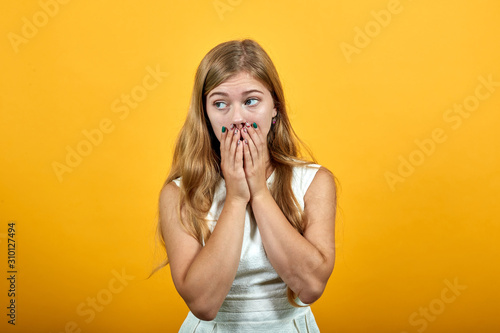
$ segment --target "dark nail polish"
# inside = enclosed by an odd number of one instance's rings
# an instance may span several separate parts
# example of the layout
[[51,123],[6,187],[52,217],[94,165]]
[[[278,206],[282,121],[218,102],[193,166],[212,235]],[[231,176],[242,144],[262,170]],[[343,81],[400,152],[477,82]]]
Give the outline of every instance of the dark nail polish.
[[224,125],[222,128],[222,133],[225,133],[226,132],[226,128]]
[[255,128],[257,128],[257,124],[255,122],[251,125]]

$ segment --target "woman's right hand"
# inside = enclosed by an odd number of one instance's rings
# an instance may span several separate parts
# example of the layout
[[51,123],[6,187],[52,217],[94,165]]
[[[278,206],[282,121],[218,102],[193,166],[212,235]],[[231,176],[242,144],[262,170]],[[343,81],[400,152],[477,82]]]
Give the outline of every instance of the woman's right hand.
[[222,133],[220,141],[221,163],[221,167],[226,185],[226,201],[229,199],[240,201],[248,203],[250,199],[250,191],[247,183],[243,166],[243,142],[239,142],[240,138],[240,134],[238,129],[234,127],[232,128],[223,127],[224,131]]

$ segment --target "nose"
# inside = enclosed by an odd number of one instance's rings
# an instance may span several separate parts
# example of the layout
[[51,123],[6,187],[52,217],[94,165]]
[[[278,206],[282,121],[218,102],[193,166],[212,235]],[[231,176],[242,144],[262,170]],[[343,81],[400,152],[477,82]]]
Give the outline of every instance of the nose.
[[234,124],[237,128],[241,128],[245,125],[246,121],[245,116],[245,110],[239,105],[235,105],[233,109],[232,120],[232,124]]

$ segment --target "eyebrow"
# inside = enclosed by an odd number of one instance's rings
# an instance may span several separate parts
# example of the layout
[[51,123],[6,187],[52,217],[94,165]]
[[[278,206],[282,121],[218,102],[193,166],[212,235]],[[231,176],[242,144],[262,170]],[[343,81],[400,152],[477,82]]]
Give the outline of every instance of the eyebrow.
[[[213,97],[211,96],[217,95],[228,96],[228,94],[224,92],[220,92],[216,91],[215,92],[211,92],[208,96],[208,98]],[[251,89],[253,90],[250,90],[243,92],[243,95],[245,95],[256,92],[257,93],[263,94],[263,92],[259,90],[255,89]]]

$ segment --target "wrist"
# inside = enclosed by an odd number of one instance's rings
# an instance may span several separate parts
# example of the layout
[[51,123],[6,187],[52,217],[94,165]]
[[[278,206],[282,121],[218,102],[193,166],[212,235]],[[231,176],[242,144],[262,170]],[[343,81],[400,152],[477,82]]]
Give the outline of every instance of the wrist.
[[231,196],[227,196],[225,200],[224,206],[232,207],[237,208],[242,208],[240,207],[246,208],[246,207],[248,203],[250,201],[244,198],[239,198]]
[[252,194],[250,200],[250,204],[252,205],[256,203],[262,202],[266,202],[268,200],[274,200],[274,199],[271,194],[270,190],[266,187],[261,190]]

